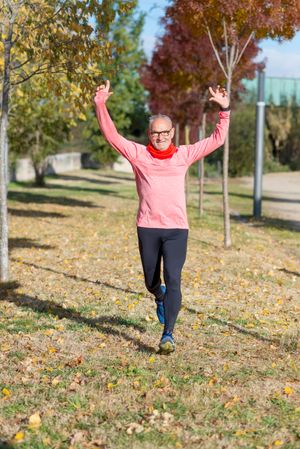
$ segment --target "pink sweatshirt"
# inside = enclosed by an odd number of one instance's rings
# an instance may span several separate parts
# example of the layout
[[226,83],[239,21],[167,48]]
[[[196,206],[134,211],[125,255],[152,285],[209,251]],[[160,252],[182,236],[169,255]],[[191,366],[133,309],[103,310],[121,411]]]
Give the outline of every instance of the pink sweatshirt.
[[110,117],[104,101],[105,96],[98,93],[95,98],[96,112],[100,128],[107,142],[129,161],[132,166],[136,181],[137,190],[139,198],[139,207],[137,215],[137,226],[151,228],[175,228],[188,229],[185,195],[185,177],[188,167],[196,161],[201,159],[215,150],[223,144],[228,130],[230,112],[219,112],[219,122],[211,136],[191,145],[182,145],[178,147],[178,151],[170,158],[161,160],[153,157],[144,145],[127,140],[118,133],[115,126]]

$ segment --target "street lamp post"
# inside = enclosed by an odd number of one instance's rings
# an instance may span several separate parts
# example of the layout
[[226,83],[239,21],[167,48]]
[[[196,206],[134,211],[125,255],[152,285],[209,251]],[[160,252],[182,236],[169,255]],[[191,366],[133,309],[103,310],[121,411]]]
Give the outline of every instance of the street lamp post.
[[262,187],[263,168],[264,150],[264,136],[265,114],[265,73],[264,69],[258,71],[258,94],[256,108],[256,147],[255,164],[254,187],[254,198],[253,213],[255,218],[257,219],[261,218]]

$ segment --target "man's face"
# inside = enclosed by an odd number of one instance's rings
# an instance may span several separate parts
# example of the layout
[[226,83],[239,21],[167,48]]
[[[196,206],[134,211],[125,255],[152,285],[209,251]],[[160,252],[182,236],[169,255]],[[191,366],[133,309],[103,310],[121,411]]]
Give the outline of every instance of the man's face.
[[148,133],[149,138],[151,143],[155,149],[162,151],[167,149],[171,143],[172,139],[174,136],[174,129],[170,121],[166,119],[162,118],[156,118],[151,124]]

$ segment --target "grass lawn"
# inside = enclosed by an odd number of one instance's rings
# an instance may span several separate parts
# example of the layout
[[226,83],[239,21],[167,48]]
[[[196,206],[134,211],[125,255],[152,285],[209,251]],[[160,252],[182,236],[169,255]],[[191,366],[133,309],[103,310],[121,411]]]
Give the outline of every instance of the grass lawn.
[[187,259],[182,278],[183,305],[175,332],[177,351],[168,357],[156,353],[162,329],[156,318],[154,303],[145,289],[137,244],[135,222],[137,199],[132,175],[86,170],[47,179],[49,188],[39,189],[17,184],[11,185],[9,194],[11,283],[1,287],[0,336],[0,448],[47,449],[199,448],[204,449],[300,449],[300,333],[299,329],[300,301],[300,234],[288,229],[283,220],[267,219],[257,222],[249,218],[252,210],[251,192],[241,188],[236,181],[231,183],[232,233],[233,247],[227,251],[223,247],[223,224],[219,181],[210,181],[206,187],[204,217],[198,217],[196,183],[191,181],[189,207],[190,233]]

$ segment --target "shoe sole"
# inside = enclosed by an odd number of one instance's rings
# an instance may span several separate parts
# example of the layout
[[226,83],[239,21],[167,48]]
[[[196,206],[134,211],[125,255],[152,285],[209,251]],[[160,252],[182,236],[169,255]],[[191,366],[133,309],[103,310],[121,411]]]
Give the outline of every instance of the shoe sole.
[[163,354],[167,354],[171,353],[175,351],[175,345],[168,341],[169,342],[164,343],[160,343],[159,345],[160,353]]

